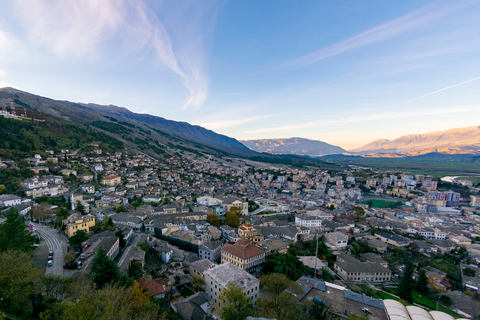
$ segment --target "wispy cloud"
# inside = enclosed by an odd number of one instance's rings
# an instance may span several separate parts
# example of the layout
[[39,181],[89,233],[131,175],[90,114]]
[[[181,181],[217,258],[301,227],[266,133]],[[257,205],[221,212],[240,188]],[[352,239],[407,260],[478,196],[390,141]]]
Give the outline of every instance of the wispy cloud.
[[348,51],[387,40],[413,30],[421,26],[450,14],[467,6],[474,2],[468,0],[466,1],[444,1],[432,3],[414,11],[382,24],[376,26],[347,39],[336,43],[329,46],[283,63],[278,67],[283,68],[300,68]]
[[243,118],[237,118],[235,117],[227,119],[216,120],[212,121],[200,122],[198,124],[212,130],[225,129],[236,127],[244,124],[258,121],[263,120],[277,116],[277,114],[271,114],[267,115],[262,115]]
[[168,2],[158,2],[115,0],[85,0],[81,1],[69,0],[48,0],[50,1],[18,2],[16,6],[18,15],[27,34],[29,41],[52,52],[56,56],[64,58],[89,56],[106,58],[109,46],[116,41],[123,43],[123,52],[116,52],[115,55],[121,55],[135,49],[137,53],[152,50],[161,63],[180,78],[187,92],[183,108],[199,108],[208,96],[208,78],[205,65],[206,54],[205,35],[214,24],[216,16],[215,2],[187,2],[170,6]]
[[343,126],[355,123],[359,123],[373,121],[399,119],[424,117],[429,116],[438,116],[452,114],[475,112],[480,112],[480,106],[456,106],[456,107],[424,109],[422,110],[410,110],[390,112],[380,113],[358,114],[341,117],[334,119],[324,119],[316,121],[307,122],[281,126],[266,128],[262,128],[244,131],[243,134],[253,134],[277,132],[285,132],[302,129],[318,127],[324,128],[330,126]]
[[432,96],[445,91],[455,88],[480,80],[480,76],[478,76],[473,78],[460,82],[441,88],[427,93],[409,100],[409,101],[406,102],[411,102],[419,100],[427,97]]

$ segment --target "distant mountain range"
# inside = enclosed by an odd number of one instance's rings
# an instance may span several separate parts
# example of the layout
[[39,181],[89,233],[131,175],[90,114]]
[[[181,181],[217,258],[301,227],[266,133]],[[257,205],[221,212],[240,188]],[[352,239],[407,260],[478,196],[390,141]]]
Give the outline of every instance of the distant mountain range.
[[241,142],[250,149],[259,152],[264,152],[274,154],[289,154],[313,156],[322,156],[326,155],[346,153],[347,151],[339,147],[321,141],[295,137],[290,138],[267,139],[251,140],[242,140]]
[[430,153],[459,154],[476,154],[480,153],[480,126],[472,126],[474,127],[457,128],[443,131],[439,131],[422,134],[405,135],[393,140],[382,139],[374,141],[359,148],[350,151],[355,153],[382,156],[382,154],[386,156],[409,156],[420,155]]

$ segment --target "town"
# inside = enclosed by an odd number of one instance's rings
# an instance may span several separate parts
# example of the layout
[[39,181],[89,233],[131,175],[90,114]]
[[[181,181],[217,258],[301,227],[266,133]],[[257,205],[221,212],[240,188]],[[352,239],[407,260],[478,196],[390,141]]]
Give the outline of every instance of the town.
[[[154,158],[137,150],[113,151],[91,142],[76,150],[47,150],[20,158],[4,156],[0,161],[0,252],[2,264],[0,268],[0,310],[8,314],[37,314],[43,319],[68,318],[69,312],[84,312],[80,302],[74,307],[67,301],[91,299],[97,310],[101,310],[101,296],[85,296],[82,287],[90,280],[99,289],[118,287],[141,292],[161,313],[161,319],[363,319],[476,319],[480,313],[479,295],[480,281],[480,187],[478,181],[459,177],[442,177],[383,170],[352,165],[341,168],[301,167],[265,163],[225,156],[219,157],[183,149]],[[33,277],[39,269],[46,279],[36,284]],[[21,293],[14,295],[19,285]]]

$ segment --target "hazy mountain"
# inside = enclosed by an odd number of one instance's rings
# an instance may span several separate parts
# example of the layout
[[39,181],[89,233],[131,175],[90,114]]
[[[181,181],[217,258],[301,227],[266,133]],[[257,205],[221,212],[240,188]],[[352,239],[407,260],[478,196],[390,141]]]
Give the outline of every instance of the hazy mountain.
[[320,156],[324,155],[345,153],[346,151],[340,147],[329,144],[321,141],[295,137],[291,138],[266,139],[252,140],[246,140],[240,141],[245,145],[252,150],[259,152],[264,152],[274,154],[293,154],[297,155]]
[[440,153],[455,154],[480,153],[480,126],[472,126],[474,127],[458,128],[443,131],[439,131],[422,134],[405,135],[393,140],[377,140],[351,151],[361,153],[392,154],[394,153],[402,155],[416,155],[436,152]]
[[12,105],[19,109],[23,108],[64,120],[93,129],[101,131],[121,140],[127,144],[142,146],[148,149],[175,147],[184,149],[188,148],[209,153],[219,152],[243,156],[253,156],[257,155],[235,139],[189,123],[174,121],[151,115],[133,113],[127,109],[111,105],[105,106],[101,105],[76,103],[50,99],[11,88],[0,88],[0,106]]

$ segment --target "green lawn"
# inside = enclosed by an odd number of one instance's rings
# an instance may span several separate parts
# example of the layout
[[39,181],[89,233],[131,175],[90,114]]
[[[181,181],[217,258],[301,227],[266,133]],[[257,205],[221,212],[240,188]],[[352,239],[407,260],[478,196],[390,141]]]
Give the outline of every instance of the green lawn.
[[[427,296],[422,295],[415,291],[412,291],[412,295],[415,303],[419,304],[433,310],[436,310],[436,301],[433,300]],[[462,318],[461,316],[454,312],[440,305],[439,306],[438,310],[446,313],[449,314],[455,318]]]
[[371,207],[376,208],[395,208],[401,205],[401,201],[397,202],[384,200],[374,199],[370,199],[372,200],[367,200],[362,202],[362,203],[367,204]]

